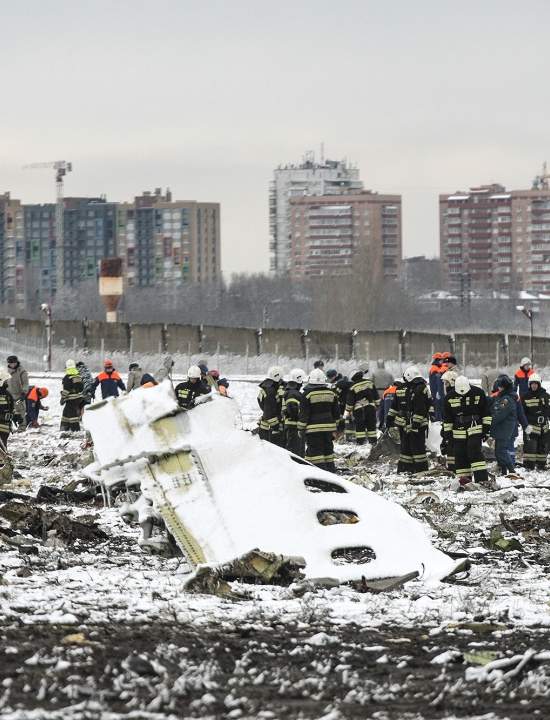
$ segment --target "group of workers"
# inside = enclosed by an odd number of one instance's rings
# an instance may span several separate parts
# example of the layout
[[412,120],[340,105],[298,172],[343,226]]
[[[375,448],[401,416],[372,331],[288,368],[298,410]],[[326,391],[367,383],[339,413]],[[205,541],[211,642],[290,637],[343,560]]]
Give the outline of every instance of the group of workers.
[[[142,370],[139,364],[134,362],[129,365],[127,385],[110,359],[105,359],[102,370],[94,377],[84,362],[68,359],[65,364],[65,373],[62,379],[60,402],[62,409],[60,429],[65,432],[80,432],[82,416],[85,406],[92,403],[99,388],[103,400],[140,388],[152,387],[168,377],[172,384],[173,359],[167,356],[155,376]],[[0,368],[0,449],[6,452],[10,433],[38,427],[39,411],[49,409],[42,401],[49,395],[48,388],[30,385],[28,374],[16,355],[8,356],[6,369]],[[209,370],[205,361],[199,361],[198,365],[191,366],[185,379],[173,389],[180,407],[188,409],[194,405],[200,395],[205,395],[213,389],[226,396],[229,384],[225,378],[221,378],[218,370]]]
[[550,433],[550,398],[529,358],[523,358],[513,379],[503,373],[496,375],[489,392],[474,385],[459,371],[455,357],[450,353],[434,353],[428,382],[414,364],[406,368],[402,377],[394,380],[380,360],[371,378],[368,364],[360,364],[349,380],[333,369],[325,371],[322,361],[317,361],[310,375],[298,367],[291,371],[286,383],[281,367],[271,367],[259,388],[258,402],[262,413],[259,423],[260,438],[281,446],[326,470],[335,471],[334,441],[344,435],[358,444],[378,442],[379,431],[396,430],[399,435],[400,451],[397,472],[415,475],[425,473],[429,468],[426,444],[430,423],[441,421],[440,454],[462,488],[473,481],[483,484],[490,480],[482,445],[489,437],[493,438],[496,462],[502,475],[515,471],[515,442],[518,436],[518,426],[522,427],[524,443],[523,464],[526,469],[546,469]]

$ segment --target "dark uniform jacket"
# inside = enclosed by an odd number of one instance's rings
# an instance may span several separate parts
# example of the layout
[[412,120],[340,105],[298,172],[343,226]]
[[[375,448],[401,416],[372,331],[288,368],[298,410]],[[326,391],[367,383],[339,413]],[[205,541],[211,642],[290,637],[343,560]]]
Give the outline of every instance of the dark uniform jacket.
[[66,374],[63,378],[62,382],[61,399],[61,404],[73,403],[75,407],[84,404],[84,387],[82,377],[78,374]]
[[372,379],[363,377],[361,373],[356,373],[352,378],[352,384],[347,393],[346,406],[346,411],[351,412],[369,406],[378,407],[380,403],[379,395],[375,388]]
[[337,397],[335,391],[328,387],[323,385],[307,385],[304,389],[301,402],[298,429],[307,433],[326,432],[336,432],[337,423],[341,415]]
[[180,383],[175,387],[175,393],[179,406],[186,409],[192,408],[195,404],[196,398],[201,395],[205,395],[211,392],[210,387],[208,387],[206,383],[199,379],[192,383],[188,378],[188,380]]
[[386,419],[386,427],[390,428],[393,426],[404,428],[406,424],[406,399],[407,387],[406,383],[399,381],[395,381],[396,390],[393,396],[392,402]]
[[351,380],[344,376],[336,382],[333,388],[336,394],[338,401],[341,413],[344,414],[346,407],[347,397],[349,390],[353,384]]
[[299,384],[290,380],[286,385],[283,398],[282,411],[282,415],[285,428],[293,427],[297,427],[299,418],[302,395]]
[[539,435],[547,431],[548,421],[550,418],[550,397],[545,389],[541,386],[535,391],[529,390],[521,399],[521,403],[525,412],[528,424],[531,426],[535,435]]
[[11,428],[11,422],[14,411],[14,401],[12,395],[8,390],[6,384],[3,384],[0,388],[0,433],[9,433]]
[[417,430],[428,427],[428,418],[433,409],[432,402],[426,381],[422,377],[417,377],[407,384],[405,398],[406,426],[413,430]]
[[492,421],[487,396],[481,388],[472,386],[466,395],[461,395],[452,389],[446,396],[443,408],[443,430],[442,434],[445,439],[450,439],[451,435],[456,440],[464,439],[474,434],[488,435],[490,430]]
[[102,398],[105,399],[109,397],[118,397],[119,393],[119,389],[123,391],[125,390],[125,385],[118,372],[115,370],[109,373],[102,371],[96,378],[93,385],[93,391],[94,395],[99,384],[101,387]]
[[282,388],[280,383],[267,378],[260,384],[260,388],[257,399],[259,406],[262,411],[262,416],[260,422],[260,429],[266,431],[270,430],[276,432],[280,430],[282,403]]
[[495,439],[501,441],[509,441],[512,437],[513,433],[517,430],[518,418],[518,403],[516,394],[512,387],[496,397],[492,405],[492,417],[491,436]]

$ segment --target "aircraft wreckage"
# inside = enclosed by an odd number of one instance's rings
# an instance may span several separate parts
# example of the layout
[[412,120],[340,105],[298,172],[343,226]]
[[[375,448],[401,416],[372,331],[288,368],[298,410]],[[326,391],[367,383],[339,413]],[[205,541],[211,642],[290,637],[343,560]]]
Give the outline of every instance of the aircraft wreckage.
[[302,569],[307,579],[330,578],[337,582],[373,580],[411,575],[426,581],[437,581],[456,571],[456,561],[432,546],[427,530],[402,507],[338,475],[320,469],[243,429],[237,401],[213,394],[209,400],[188,411],[180,411],[169,381],[155,387],[138,389],[129,394],[87,407],[83,423],[93,437],[95,462],[86,468],[86,474],[101,486],[106,502],[110,504],[113,491],[123,489],[130,501],[120,504],[121,515],[136,518],[143,529],[139,543],[143,549],[160,549],[159,540],[152,530],[154,524],[164,524],[192,568],[229,563],[256,548],[268,554],[303,558]]

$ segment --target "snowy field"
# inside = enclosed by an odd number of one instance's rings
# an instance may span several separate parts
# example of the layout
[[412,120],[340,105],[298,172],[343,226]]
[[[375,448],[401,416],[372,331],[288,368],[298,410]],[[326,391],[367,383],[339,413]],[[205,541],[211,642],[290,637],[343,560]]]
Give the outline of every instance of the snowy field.
[[[27,545],[16,544],[14,534],[14,500],[1,495],[3,489],[35,497],[42,485],[61,488],[79,477],[83,437],[59,438],[59,379],[34,380],[51,391],[40,429],[12,436],[10,444],[18,475],[13,485],[0,487],[0,716],[3,720],[158,718],[370,718],[499,718],[550,717],[550,653],[550,601],[550,474],[521,471],[522,479],[506,483],[498,492],[454,492],[449,475],[441,473],[416,486],[395,474],[392,462],[369,465],[367,449],[337,445],[339,472],[403,506],[430,529],[436,547],[472,561],[472,568],[452,581],[428,586],[414,580],[397,590],[380,594],[362,593],[345,586],[321,590],[304,585],[284,587],[234,585],[247,598],[237,601],[181,592],[188,569],[180,557],[168,559],[141,553],[136,543],[139,528],[124,524],[115,509],[105,509],[99,501],[56,502],[50,497],[38,506],[43,513],[54,511],[94,529],[95,536],[64,541],[29,536]],[[244,426],[252,429],[258,416],[255,383],[231,382],[231,392],[239,401]],[[488,662],[524,654],[525,661],[516,674],[494,668]],[[493,544],[498,526],[507,552]]]

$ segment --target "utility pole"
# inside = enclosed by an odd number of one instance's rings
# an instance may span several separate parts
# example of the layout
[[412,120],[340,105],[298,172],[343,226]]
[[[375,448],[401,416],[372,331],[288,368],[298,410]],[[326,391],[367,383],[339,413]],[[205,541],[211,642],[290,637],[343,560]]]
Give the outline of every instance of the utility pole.
[[47,350],[44,359],[45,360],[47,373],[51,371],[52,359],[52,317],[51,306],[45,302],[41,306],[41,310],[44,314],[44,320],[46,332],[46,340]]
[[64,231],[64,192],[63,188],[64,178],[66,174],[72,171],[72,163],[65,161],[54,161],[50,162],[35,163],[24,166],[25,169],[55,169],[56,195],[55,229],[56,241],[56,292],[62,288],[64,284],[64,266],[65,262]]

